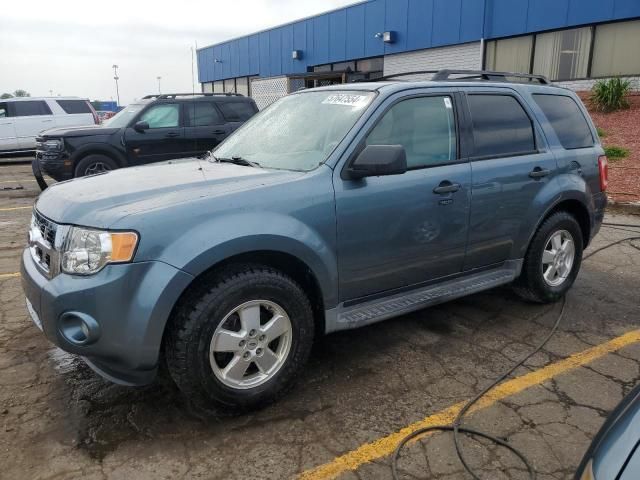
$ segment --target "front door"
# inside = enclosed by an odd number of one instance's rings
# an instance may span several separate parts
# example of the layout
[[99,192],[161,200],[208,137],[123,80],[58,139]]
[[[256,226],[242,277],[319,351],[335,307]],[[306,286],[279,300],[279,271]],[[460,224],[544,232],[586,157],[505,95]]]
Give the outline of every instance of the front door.
[[385,111],[369,121],[359,145],[403,145],[406,151],[409,171],[400,175],[373,177],[360,180],[342,180],[339,167],[334,175],[338,239],[338,257],[341,301],[345,301],[420,284],[461,271],[464,259],[470,201],[470,165],[460,157],[453,95],[449,91],[441,94],[403,95],[389,98]]
[[[181,105],[177,103],[160,103],[152,106],[143,112],[127,129],[125,133],[125,141],[128,158],[131,165],[142,164],[189,156],[189,149],[184,137],[184,128],[181,122]],[[143,121],[148,123],[149,128],[139,132],[133,128],[133,124]]]
[[[470,91],[466,96],[474,145],[471,159],[472,177],[472,198],[467,255],[465,262],[465,270],[496,264],[509,259],[522,257],[515,242],[531,229],[530,221],[536,221],[542,206],[535,204],[540,192],[556,174],[556,161],[554,155],[547,147],[538,127],[524,102],[507,89],[493,89],[485,91]],[[535,218],[531,218],[531,211],[537,212]]]

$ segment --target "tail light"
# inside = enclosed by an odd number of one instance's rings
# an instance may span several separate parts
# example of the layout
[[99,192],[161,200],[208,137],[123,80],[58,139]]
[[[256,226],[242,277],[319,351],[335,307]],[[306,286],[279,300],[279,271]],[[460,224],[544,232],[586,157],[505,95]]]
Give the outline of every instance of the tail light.
[[100,123],[100,121],[98,115],[93,106],[90,102],[86,102],[89,107],[93,116],[94,120],[94,122],[96,125]]
[[603,155],[598,158],[598,164],[600,180],[600,187],[603,192],[607,190],[608,182],[608,160],[606,155]]

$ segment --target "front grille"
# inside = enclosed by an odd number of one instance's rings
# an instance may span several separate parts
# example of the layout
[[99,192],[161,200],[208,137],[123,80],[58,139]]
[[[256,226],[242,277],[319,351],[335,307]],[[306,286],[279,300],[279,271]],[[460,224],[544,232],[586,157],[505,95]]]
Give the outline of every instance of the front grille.
[[52,247],[54,246],[57,229],[57,224],[47,219],[40,214],[34,209],[34,216],[35,224],[39,230],[42,236]]

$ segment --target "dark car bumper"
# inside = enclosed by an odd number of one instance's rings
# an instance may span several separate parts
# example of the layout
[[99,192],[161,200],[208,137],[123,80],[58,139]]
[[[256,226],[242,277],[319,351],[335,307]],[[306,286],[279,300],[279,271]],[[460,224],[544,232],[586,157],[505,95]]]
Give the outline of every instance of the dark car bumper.
[[[107,266],[95,275],[83,277],[60,274],[51,279],[44,276],[35,264],[28,249],[23,252],[21,267],[22,283],[30,313],[34,321],[50,341],[64,350],[82,356],[95,371],[113,382],[128,385],[143,385],[149,383],[155,378],[164,327],[173,306],[181,293],[192,280],[192,276],[162,262],[147,262]],[[81,345],[73,339],[74,322],[78,319],[86,320],[91,336],[91,341]]]
[[57,181],[67,180],[73,178],[73,167],[72,162],[66,152],[52,152],[37,150],[36,151],[35,161],[38,162],[41,172],[51,177]]
[[594,205],[593,211],[591,215],[591,229],[589,241],[591,241],[599,231],[601,227],[603,221],[608,200],[605,192],[601,192],[593,195],[593,201]]

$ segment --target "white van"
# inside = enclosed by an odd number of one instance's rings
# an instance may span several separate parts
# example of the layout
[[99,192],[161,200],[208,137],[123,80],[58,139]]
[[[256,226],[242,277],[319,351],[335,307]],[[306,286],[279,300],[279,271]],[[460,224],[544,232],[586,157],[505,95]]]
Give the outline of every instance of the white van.
[[99,124],[98,116],[88,100],[75,97],[53,97],[47,98],[21,97],[0,100],[0,153],[5,153],[35,150],[36,144],[36,136],[42,131],[57,127],[80,126]]

